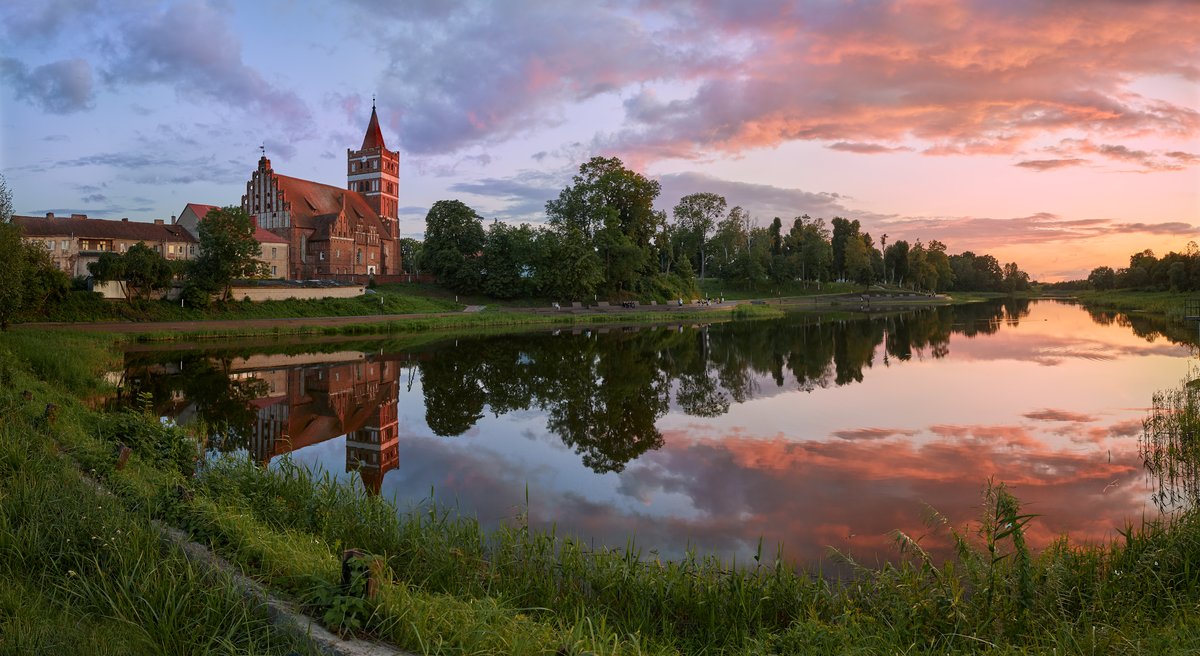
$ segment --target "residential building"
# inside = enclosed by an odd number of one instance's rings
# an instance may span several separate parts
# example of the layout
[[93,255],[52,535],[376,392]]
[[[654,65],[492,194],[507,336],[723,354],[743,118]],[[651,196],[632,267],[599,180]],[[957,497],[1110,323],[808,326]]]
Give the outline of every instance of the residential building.
[[101,254],[108,252],[124,253],[132,246],[141,242],[160,253],[168,260],[188,260],[194,255],[196,239],[180,226],[157,219],[150,223],[124,219],[116,220],[90,218],[85,214],[73,214],[68,217],[56,217],[54,213],[47,213],[45,217],[12,216],[13,223],[19,226],[26,241],[38,242],[46,248],[55,264],[62,270],[72,276],[89,276],[87,265],[98,260]]
[[[256,223],[254,236],[261,246],[261,253],[259,259],[268,265],[268,277],[286,279],[290,270],[289,259],[289,240],[263,228]],[[194,237],[198,240],[199,236],[198,228],[201,220],[213,209],[220,209],[216,206],[194,203],[188,203],[178,217],[174,223],[183,227]]]

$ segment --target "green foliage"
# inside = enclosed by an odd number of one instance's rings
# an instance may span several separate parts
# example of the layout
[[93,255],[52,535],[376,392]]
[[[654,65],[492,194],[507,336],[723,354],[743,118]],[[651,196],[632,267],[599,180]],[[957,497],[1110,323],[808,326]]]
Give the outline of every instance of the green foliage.
[[97,282],[123,281],[127,301],[137,297],[143,300],[163,291],[170,285],[175,272],[170,262],[159,253],[142,242],[137,242],[124,254],[109,252],[102,253],[97,261],[88,264],[88,270]]
[[474,210],[458,200],[443,200],[435,203],[426,215],[425,239],[421,251],[421,268],[450,288],[461,293],[473,293],[481,290],[483,281],[482,257],[485,243],[485,235],[482,225],[482,219]]
[[200,220],[198,227],[199,255],[188,268],[186,286],[195,290],[189,293],[193,299],[196,294],[220,294],[221,299],[227,301],[232,297],[231,289],[234,280],[265,277],[268,270],[266,264],[258,259],[261,255],[261,246],[254,236],[255,228],[252,219],[239,207],[228,206],[223,208],[214,208]]
[[20,228],[11,222],[0,222],[0,329],[6,329],[11,322],[23,315],[35,315],[43,313],[65,297],[70,287],[70,278],[54,266],[47,251],[37,242],[26,242],[22,240]]

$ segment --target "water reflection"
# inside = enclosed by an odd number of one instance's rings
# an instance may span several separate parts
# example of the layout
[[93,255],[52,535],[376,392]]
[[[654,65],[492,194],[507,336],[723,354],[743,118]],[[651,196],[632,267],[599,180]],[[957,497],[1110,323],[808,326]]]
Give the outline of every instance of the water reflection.
[[991,476],[1005,481],[1043,518],[1033,526],[1035,545],[1064,532],[1086,539],[1101,539],[1143,510],[1148,493],[1140,474],[1136,438],[1150,393],[1178,374],[1163,368],[1187,355],[1186,338],[1170,325],[1055,304],[1017,300],[860,317],[797,315],[778,321],[625,329],[576,330],[467,339],[414,348],[323,346],[306,352],[129,354],[125,391],[128,398],[150,398],[162,416],[206,422],[215,448],[246,451],[260,463],[295,449],[300,460],[333,469],[360,472],[368,490],[410,501],[427,496],[432,485],[486,522],[509,516],[531,488],[531,518],[603,543],[622,545],[630,534],[670,555],[692,544],[727,555],[751,551],[759,536],[786,543],[791,558],[811,562],[832,545],[867,559],[891,555],[885,534],[895,528],[920,536],[923,502],[959,523],[975,518],[979,487]]

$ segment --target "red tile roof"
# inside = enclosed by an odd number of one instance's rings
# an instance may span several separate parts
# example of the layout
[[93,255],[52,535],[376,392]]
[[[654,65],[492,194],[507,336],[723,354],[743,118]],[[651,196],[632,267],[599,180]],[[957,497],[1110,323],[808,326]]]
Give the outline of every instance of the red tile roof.
[[219,209],[218,206],[194,203],[189,203],[185,206],[185,210],[189,207],[200,220],[207,216],[208,212],[214,209]]
[[371,117],[362,143],[361,150],[365,150],[369,148],[386,148],[375,108],[373,104]]
[[159,224],[136,221],[96,219],[92,218],[51,218],[13,215],[12,222],[20,227],[26,237],[59,237],[64,236],[103,239],[123,239],[133,241],[158,242],[195,242],[196,240],[181,226],[170,224]]
[[254,238],[260,243],[269,243],[290,244],[289,240],[278,235],[258,225],[256,220],[255,222],[255,227]]
[[330,226],[342,212],[352,222],[360,221],[367,226],[374,226],[380,236],[394,238],[364,197],[357,192],[338,187],[274,173],[277,183],[277,188],[283,192],[284,198],[288,203],[292,225],[315,230],[314,238],[327,237]]

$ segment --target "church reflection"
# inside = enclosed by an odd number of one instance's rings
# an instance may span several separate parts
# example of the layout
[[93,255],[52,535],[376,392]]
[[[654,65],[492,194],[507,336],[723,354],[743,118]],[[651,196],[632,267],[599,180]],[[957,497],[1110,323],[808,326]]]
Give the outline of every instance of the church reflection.
[[404,354],[389,356],[346,351],[322,354],[286,355],[256,355],[245,357],[198,356],[192,353],[172,362],[128,368],[125,381],[128,399],[150,399],[158,415],[183,423],[199,418],[210,432],[210,447],[220,451],[246,451],[251,459],[265,466],[278,456],[344,436],[346,471],[357,471],[368,491],[378,494],[385,475],[399,464],[398,396],[402,371],[418,356]]

